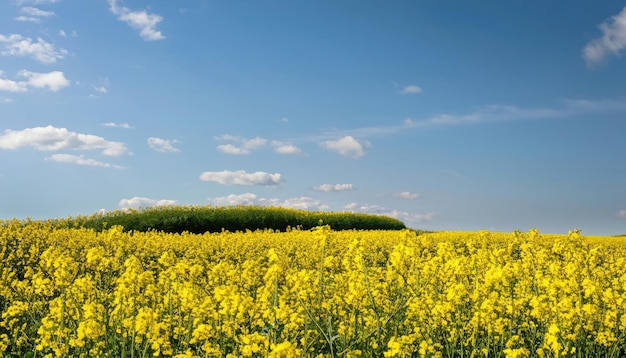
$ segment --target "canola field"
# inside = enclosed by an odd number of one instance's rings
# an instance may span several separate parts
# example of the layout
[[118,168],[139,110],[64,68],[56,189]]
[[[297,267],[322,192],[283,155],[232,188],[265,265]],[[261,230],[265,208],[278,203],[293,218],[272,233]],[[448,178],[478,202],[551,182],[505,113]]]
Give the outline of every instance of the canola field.
[[48,221],[0,221],[0,357],[408,357],[626,357],[626,239],[614,237],[582,237],[577,230],[563,235],[546,235],[533,230],[527,233],[453,232],[416,235],[413,231],[332,231],[328,227],[284,232],[261,231],[237,233],[173,234],[154,232],[125,232],[118,225],[101,232],[79,228],[63,228]]

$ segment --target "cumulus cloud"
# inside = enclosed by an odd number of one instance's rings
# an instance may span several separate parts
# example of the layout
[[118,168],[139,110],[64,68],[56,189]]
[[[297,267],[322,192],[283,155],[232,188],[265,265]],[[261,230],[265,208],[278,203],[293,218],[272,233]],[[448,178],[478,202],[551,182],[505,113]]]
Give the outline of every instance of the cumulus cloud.
[[228,144],[218,145],[217,148],[222,153],[238,155],[243,155],[250,154],[252,150],[258,149],[264,146],[268,143],[267,139],[259,137],[248,139],[230,135],[224,135],[215,138],[219,140],[233,142]]
[[173,146],[179,141],[175,140],[169,140],[153,137],[147,138],[147,142],[150,148],[156,151],[165,153],[166,152],[179,152],[181,151]]
[[213,205],[222,206],[252,205],[257,205],[259,204],[257,195],[252,193],[246,193],[244,194],[232,194],[225,196],[214,198],[209,198],[209,200]]
[[70,81],[64,76],[63,72],[58,71],[54,71],[47,73],[39,73],[23,70],[18,73],[18,77],[24,80],[17,80],[19,81],[4,78],[4,73],[0,70],[0,91],[17,92],[24,92],[31,88],[40,88],[47,89],[54,92],[58,91],[70,85]]
[[402,94],[417,94],[422,93],[422,89],[420,87],[413,85],[409,85],[407,86],[406,86],[399,91]]
[[318,191],[327,192],[337,192],[342,191],[353,190],[353,184],[322,184],[322,185],[314,187],[313,189]]
[[214,205],[225,206],[248,205],[257,205],[281,207],[306,210],[327,210],[328,206],[318,200],[306,196],[283,199],[271,198],[262,198],[252,193],[247,193],[243,194],[233,194],[226,196],[208,199]]
[[217,148],[220,152],[227,154],[238,155],[245,155],[250,154],[250,151],[244,148],[238,147],[232,144],[225,144],[221,145],[218,145]]
[[52,44],[38,37],[34,42],[32,38],[24,37],[18,34],[11,34],[7,36],[0,34],[0,44],[3,48],[0,52],[3,56],[15,56],[22,57],[29,56],[42,63],[49,64],[54,63],[58,60],[63,59],[68,53],[68,51],[64,49],[58,49]]
[[22,92],[27,91],[27,85],[25,82],[21,81],[16,81],[4,78],[3,73],[4,72],[0,71],[0,91],[15,92]]
[[271,144],[273,147],[275,152],[279,154],[302,154],[302,153],[301,149],[291,143],[279,141],[272,141]]
[[106,127],[121,128],[127,129],[131,129],[134,128],[127,123],[120,123],[110,122],[102,123],[102,125]]
[[225,170],[220,172],[209,171],[205,172],[200,175],[200,179],[203,181],[209,181],[216,182],[220,184],[231,185],[239,185],[243,186],[260,185],[273,186],[281,184],[283,181],[281,174],[277,173],[273,174],[259,171],[252,173],[248,173],[242,170],[234,171]]
[[123,169],[124,167],[108,163],[95,160],[96,159],[86,158],[80,154],[80,156],[69,154],[55,154],[45,159],[58,162],[74,164],[86,166],[90,166],[110,168],[119,169]]
[[118,20],[125,22],[130,26],[140,31],[140,35],[144,40],[151,41],[166,39],[165,37],[161,32],[156,30],[156,26],[164,19],[160,16],[155,14],[151,14],[144,10],[142,11],[132,11],[126,7],[118,5],[118,0],[109,0],[110,11],[114,14],[118,16]]
[[599,27],[602,33],[601,37],[594,39],[587,43],[583,50],[583,57],[589,66],[594,66],[604,61],[610,55],[620,56],[623,49],[626,48],[626,6],[620,13],[604,21]]
[[409,226],[415,224],[422,222],[432,220],[438,215],[434,213],[429,213],[423,214],[401,211],[394,209],[390,209],[376,205],[360,205],[356,203],[351,203],[343,207],[347,210],[371,214],[393,217],[403,222]]
[[24,147],[29,147],[40,151],[79,150],[102,150],[102,154],[109,156],[119,156],[125,153],[127,150],[126,146],[120,142],[108,141],[101,137],[88,134],[83,134],[69,131],[65,128],[57,128],[50,125],[45,127],[38,127],[28,128],[18,131],[7,129],[0,137],[0,149],[16,149]]
[[125,209],[132,208],[136,208],[150,206],[167,206],[174,205],[178,202],[175,200],[166,200],[168,199],[157,200],[144,197],[138,197],[136,196],[129,199],[122,199],[118,204],[119,207]]
[[347,157],[354,158],[359,158],[365,154],[364,146],[352,136],[345,136],[339,139],[324,141],[320,143],[322,147],[332,151],[338,152],[340,154]]
[[394,197],[402,199],[413,200],[419,198],[419,195],[417,194],[406,191],[402,191],[404,192],[395,193],[394,196]]
[[26,85],[31,87],[40,88],[46,88],[51,91],[55,92],[66,87],[70,86],[70,81],[65,77],[63,72],[59,71],[54,71],[47,73],[38,73],[25,70],[19,71],[19,76],[26,78]]

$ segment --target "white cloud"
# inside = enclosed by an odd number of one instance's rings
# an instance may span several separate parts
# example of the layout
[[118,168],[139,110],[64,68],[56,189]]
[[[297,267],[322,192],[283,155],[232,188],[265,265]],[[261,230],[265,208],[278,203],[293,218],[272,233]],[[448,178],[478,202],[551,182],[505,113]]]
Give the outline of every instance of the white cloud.
[[620,210],[618,214],[618,216],[626,218],[626,210]]
[[623,49],[626,48],[626,7],[618,14],[611,17],[598,26],[602,32],[602,36],[587,43],[583,50],[583,57],[589,66],[593,66],[602,62],[610,55],[620,56]]
[[23,7],[20,11],[20,13],[30,16],[39,17],[48,17],[53,16],[56,14],[54,12],[50,11],[46,11],[39,9],[35,7]]
[[122,123],[109,122],[101,124],[104,126],[107,127],[119,128],[130,129],[135,128],[126,123]]
[[246,193],[244,194],[231,194],[227,196],[220,197],[214,198],[209,198],[213,205],[222,206],[250,205],[255,205],[259,204],[257,195],[252,193]]
[[46,127],[35,127],[17,131],[7,129],[0,137],[0,149],[16,149],[24,147],[30,147],[40,151],[77,150],[102,150],[102,154],[109,156],[119,156],[125,153],[127,149],[123,143],[119,142],[108,141],[101,137],[88,134],[83,134],[69,131],[65,128],[57,128],[50,125]]
[[408,85],[400,90],[400,93],[403,94],[417,94],[422,93],[422,89],[420,87],[413,85]]
[[234,194],[226,196],[214,198],[209,198],[209,201],[214,205],[225,206],[248,205],[257,205],[281,207],[306,210],[327,210],[328,206],[324,204],[320,201],[306,196],[284,199],[270,198],[272,199],[258,197],[256,194],[248,193],[238,195]]
[[145,40],[150,41],[161,40],[166,37],[161,32],[156,30],[156,25],[164,19],[160,16],[155,14],[150,14],[145,11],[133,11],[123,6],[119,6],[117,0],[109,0],[110,10],[113,14],[118,16],[118,20],[125,22],[130,26],[140,31],[140,36]]
[[394,197],[402,199],[413,200],[419,198],[419,195],[417,194],[406,191],[402,191],[404,192],[395,193],[394,196]]
[[217,148],[220,152],[227,154],[240,155],[245,155],[250,154],[250,151],[244,148],[233,146],[235,145],[229,144],[225,144],[223,145],[218,145]]
[[[12,103],[14,99],[5,97],[0,96],[0,103],[5,104]],[[2,81],[0,78],[0,82]],[[0,85],[1,87],[1,83]]]
[[279,154],[302,154],[302,151],[296,146],[290,143],[279,141],[272,141],[271,144],[273,147],[275,152]]
[[96,90],[98,92],[105,94],[108,92],[107,88],[103,86],[92,86],[94,90]]
[[289,198],[284,200],[276,199],[263,199],[260,201],[262,205],[277,206],[288,208],[304,210],[327,210],[329,207],[320,201],[310,197],[304,196],[299,197]]
[[321,142],[320,145],[324,148],[337,152],[342,155],[348,157],[354,158],[358,158],[364,155],[365,151],[362,144],[353,137],[351,136],[345,136],[341,138],[336,140],[330,140]]
[[4,49],[0,53],[5,56],[19,56],[17,57],[31,56],[36,60],[44,64],[54,63],[58,60],[63,59],[68,53],[68,51],[64,49],[58,49],[52,44],[39,37],[35,43],[31,38],[24,37],[18,34],[12,34],[8,36],[0,35],[0,44],[4,44]]
[[89,166],[103,167],[108,168],[123,169],[124,167],[112,164],[99,161],[89,158],[85,158],[81,154],[80,156],[69,154],[55,154],[45,159],[50,160],[58,162]]
[[376,205],[360,205],[356,203],[351,203],[343,207],[347,210],[371,214],[393,217],[403,222],[409,226],[417,224],[421,222],[433,220],[438,215],[434,213],[423,214],[413,213],[391,209]]
[[27,85],[25,82],[19,81],[21,82],[10,80],[11,79],[2,78],[4,73],[0,71],[0,91],[15,92],[23,92],[27,91]]
[[353,184],[322,184],[322,185],[314,187],[313,189],[318,191],[327,192],[337,192],[342,191],[353,190]]
[[559,118],[565,118],[598,113],[626,113],[626,98],[592,100],[578,99],[564,99],[549,107],[521,107],[513,105],[491,105],[483,106],[472,112],[457,114],[444,113],[417,120],[407,118],[400,124],[376,127],[365,127],[342,130],[328,131],[321,136],[311,137],[311,140],[317,140],[347,136],[363,138],[386,135],[391,135],[413,129],[442,125],[459,125],[475,123],[522,120],[547,120]]
[[217,148],[220,152],[228,154],[241,155],[245,155],[250,154],[252,150],[258,149],[264,146],[268,143],[267,139],[259,137],[248,139],[230,135],[224,135],[215,138],[219,140],[230,141],[236,144],[228,144],[218,145]]
[[289,121],[289,119],[285,117],[282,118],[278,121],[285,123]]
[[220,172],[216,172],[208,171],[201,174],[200,179],[204,181],[210,181],[228,185],[241,185],[245,186],[256,185],[263,185],[272,186],[281,184],[283,181],[281,174],[277,173],[273,174],[259,171],[252,173],[248,173],[242,170],[234,171],[225,170]]
[[40,88],[46,88],[54,92],[58,91],[70,85],[70,81],[65,77],[63,72],[59,71],[54,71],[47,73],[38,73],[25,70],[21,70],[18,75],[27,79],[26,84],[31,87]]
[[36,17],[22,16],[18,16],[14,18],[15,21],[22,22],[30,22],[37,23],[41,22],[41,18]]
[[243,142],[244,148],[249,149],[257,149],[264,146],[267,142],[267,140],[263,138],[259,137],[254,137],[256,138],[242,140],[244,141]]
[[32,4],[36,5],[43,4],[48,4],[60,2],[60,0],[16,0],[16,4],[19,6],[26,4]]
[[63,30],[59,30],[58,35],[62,37],[67,37],[67,35],[65,31]]
[[175,140],[169,140],[153,137],[147,139],[148,146],[154,150],[160,152],[179,152],[181,151],[173,146],[179,141]]
[[119,207],[124,208],[134,208],[150,206],[167,206],[174,205],[178,202],[175,200],[166,200],[168,199],[157,200],[144,197],[139,197],[135,196],[135,197],[128,199],[123,199],[118,203]]

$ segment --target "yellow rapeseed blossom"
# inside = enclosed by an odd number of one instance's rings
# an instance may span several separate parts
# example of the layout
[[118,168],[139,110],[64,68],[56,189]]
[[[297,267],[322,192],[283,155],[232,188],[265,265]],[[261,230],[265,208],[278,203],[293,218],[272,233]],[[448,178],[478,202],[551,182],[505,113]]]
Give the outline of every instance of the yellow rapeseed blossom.
[[10,220],[0,224],[0,356],[85,357],[384,357],[535,357],[618,356],[626,352],[626,242],[625,238],[585,237],[575,230],[565,235],[547,235],[532,229],[529,233],[445,232],[418,235],[411,231],[332,231],[329,227],[281,232],[266,231],[206,234],[146,232],[126,232],[118,226],[100,232],[78,228],[61,228],[50,222]]

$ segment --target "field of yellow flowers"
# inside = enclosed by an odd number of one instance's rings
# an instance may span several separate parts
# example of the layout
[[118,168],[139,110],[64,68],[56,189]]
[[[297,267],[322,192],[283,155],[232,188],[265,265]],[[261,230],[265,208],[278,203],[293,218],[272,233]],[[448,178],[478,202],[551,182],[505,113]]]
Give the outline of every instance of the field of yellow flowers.
[[543,235],[534,230],[527,233],[437,233],[417,235],[411,231],[332,231],[328,227],[283,232],[261,231],[236,233],[174,234],[155,232],[125,232],[119,225],[100,232],[82,228],[64,228],[49,221],[27,221],[9,220],[0,223],[0,356],[21,357],[409,357],[614,357],[626,356],[626,242],[625,238],[583,237],[576,230],[566,235]]

